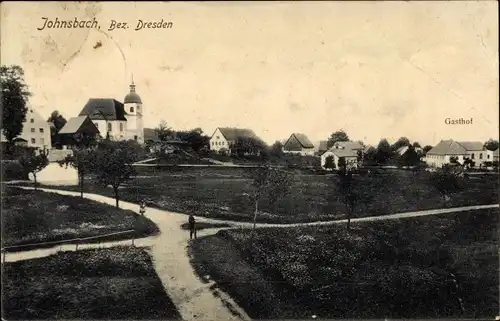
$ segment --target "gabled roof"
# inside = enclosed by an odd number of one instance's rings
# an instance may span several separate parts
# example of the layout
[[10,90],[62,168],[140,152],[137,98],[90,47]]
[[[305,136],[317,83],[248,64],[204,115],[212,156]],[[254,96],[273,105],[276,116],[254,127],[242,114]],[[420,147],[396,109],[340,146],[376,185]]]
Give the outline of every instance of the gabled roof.
[[235,140],[238,138],[244,138],[244,137],[248,138],[261,139],[250,129],[231,128],[225,127],[220,127],[218,128],[222,134],[226,139],[226,140],[231,141]]
[[320,141],[319,144],[318,150],[321,151],[326,151],[328,148],[328,141]]
[[306,135],[301,133],[293,133],[286,142],[285,145],[289,142],[292,137],[295,137],[296,139],[303,148],[314,148],[314,146]]
[[338,157],[357,157],[357,151],[352,149],[338,149],[332,148],[327,151],[332,153]]
[[124,107],[122,103],[114,99],[108,98],[90,98],[85,106],[80,113],[79,116],[83,116],[87,115],[93,120],[120,120],[124,121],[128,120],[125,117],[126,113]]
[[155,141],[159,141],[159,139],[156,130],[152,128],[144,128],[144,140],[146,141],[150,140]]
[[336,142],[332,148],[330,149],[335,149],[336,146],[341,147],[343,147],[343,149],[358,150],[364,150],[364,148],[362,145],[357,142],[349,141],[339,141],[341,142]]
[[400,155],[403,155],[409,148],[409,146],[403,146],[399,148],[395,151]]
[[434,147],[428,151],[427,155],[465,155],[468,151],[474,151],[483,150],[483,144],[479,142],[456,142],[452,140],[442,140]]
[[466,141],[464,142],[457,142],[461,145],[468,151],[480,151],[484,150],[484,144],[480,142],[476,142]]
[[78,131],[88,117],[89,116],[77,116],[79,117],[74,117],[69,119],[66,123],[61,129],[58,134],[72,134],[78,132]]

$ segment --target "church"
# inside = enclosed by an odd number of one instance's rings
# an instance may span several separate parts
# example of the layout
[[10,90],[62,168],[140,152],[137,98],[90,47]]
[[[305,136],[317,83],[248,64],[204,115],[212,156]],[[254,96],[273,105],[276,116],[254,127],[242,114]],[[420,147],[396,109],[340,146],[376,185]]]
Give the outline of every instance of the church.
[[134,140],[141,144],[145,143],[144,142],[143,111],[142,100],[136,91],[136,87],[132,79],[129,92],[125,97],[123,103],[111,98],[90,98],[79,114],[80,119],[88,117],[95,125],[103,138],[108,137],[112,140]]

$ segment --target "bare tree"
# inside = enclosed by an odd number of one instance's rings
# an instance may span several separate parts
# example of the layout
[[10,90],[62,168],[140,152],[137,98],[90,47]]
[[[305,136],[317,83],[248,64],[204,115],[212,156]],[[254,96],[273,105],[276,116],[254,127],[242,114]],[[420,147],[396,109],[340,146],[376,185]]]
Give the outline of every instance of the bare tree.
[[61,167],[64,166],[67,168],[69,166],[76,169],[78,174],[78,182],[80,189],[81,196],[83,199],[83,194],[85,178],[93,169],[94,161],[94,155],[92,149],[84,148],[73,148],[73,154],[68,156],[64,159],[62,161],[58,162]]
[[254,234],[259,210],[259,203],[265,196],[271,206],[275,205],[284,197],[288,194],[292,181],[292,176],[289,172],[277,168],[273,168],[267,164],[261,166],[255,171],[253,179],[253,190],[252,197],[254,204],[254,211],[252,235]]

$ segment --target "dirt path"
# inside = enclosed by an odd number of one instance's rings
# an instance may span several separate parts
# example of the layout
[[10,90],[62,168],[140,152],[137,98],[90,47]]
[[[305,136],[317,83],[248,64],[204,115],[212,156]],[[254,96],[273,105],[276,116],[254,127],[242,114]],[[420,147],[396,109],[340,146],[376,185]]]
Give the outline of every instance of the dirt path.
[[[185,215],[147,208],[146,216],[158,225],[161,234],[148,238],[135,240],[137,246],[147,246],[152,256],[156,271],[166,291],[178,309],[184,320],[200,320],[204,321],[231,320],[251,320],[248,316],[231,298],[218,289],[210,290],[212,283],[204,283],[198,278],[191,265],[187,249],[189,238],[189,233],[179,227],[188,219]],[[6,262],[50,255],[56,253],[58,248],[31,251],[10,253],[6,253]],[[108,247],[123,244],[130,244],[131,240],[94,244],[79,245],[79,249],[101,247]],[[115,199],[95,194],[84,194],[84,197],[103,203],[114,205]],[[79,192],[74,192],[39,188],[39,190],[65,195],[78,196]],[[120,208],[138,211],[138,205],[126,202],[120,202]],[[64,247],[75,249],[75,245],[65,245]],[[31,188],[21,187],[27,189]]]

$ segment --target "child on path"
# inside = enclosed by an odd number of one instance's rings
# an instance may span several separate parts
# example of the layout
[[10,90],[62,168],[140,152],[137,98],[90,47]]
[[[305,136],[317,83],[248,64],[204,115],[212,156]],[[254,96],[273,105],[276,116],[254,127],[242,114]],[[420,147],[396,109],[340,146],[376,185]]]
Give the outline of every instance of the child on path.
[[196,234],[195,219],[193,215],[190,215],[189,218],[188,222],[189,221],[190,239],[194,238],[193,237],[193,234],[195,239],[196,239]]

